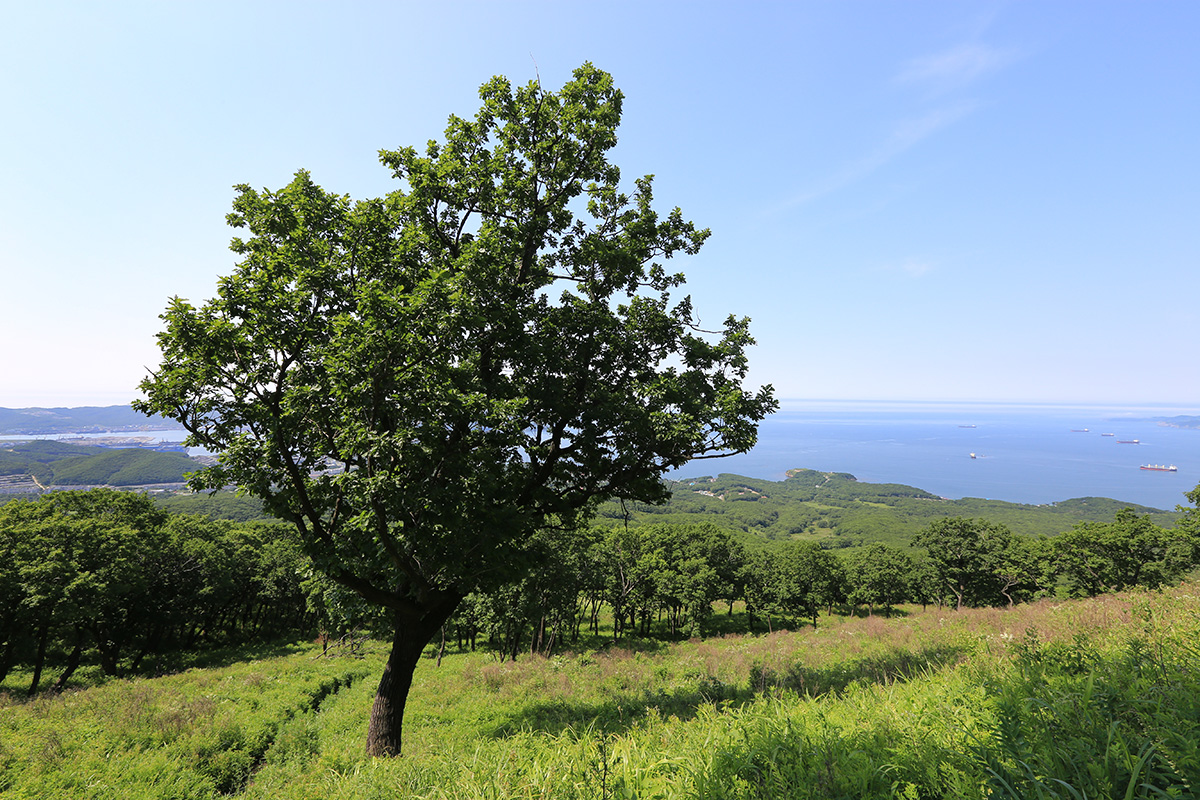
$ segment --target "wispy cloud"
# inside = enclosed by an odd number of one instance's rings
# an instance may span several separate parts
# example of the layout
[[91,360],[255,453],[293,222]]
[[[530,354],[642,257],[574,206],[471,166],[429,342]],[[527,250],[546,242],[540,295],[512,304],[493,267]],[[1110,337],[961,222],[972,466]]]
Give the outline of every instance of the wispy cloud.
[[833,192],[864,178],[927,138],[970,113],[975,107],[974,103],[966,102],[936,109],[921,116],[903,120],[896,124],[887,138],[876,148],[835,174],[791,199],[786,205],[791,206],[806,203]]
[[943,97],[948,93],[964,89],[982,78],[1000,70],[1017,60],[1021,55],[1017,50],[999,48],[975,42],[956,45],[937,53],[911,59],[901,65],[891,82],[917,88],[927,93],[927,101],[936,98],[936,108],[897,121],[879,145],[818,183],[809,186],[782,204],[783,209],[811,202],[863,179],[923,141],[972,113],[981,104],[960,91],[955,98]]
[[914,279],[921,278],[935,269],[935,264],[929,260],[916,258],[907,258],[898,263],[884,265],[883,269],[888,272],[897,273]]
[[996,72],[1016,60],[1019,54],[1013,50],[1001,49],[978,43],[959,44],[942,52],[912,59],[905,63],[894,79],[898,83],[922,85],[934,92],[939,93],[964,87],[989,74]]

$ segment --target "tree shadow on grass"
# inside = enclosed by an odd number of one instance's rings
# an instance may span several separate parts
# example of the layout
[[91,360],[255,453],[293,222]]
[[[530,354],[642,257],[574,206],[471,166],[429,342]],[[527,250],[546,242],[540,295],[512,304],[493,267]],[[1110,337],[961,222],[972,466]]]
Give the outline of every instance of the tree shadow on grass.
[[783,668],[754,664],[740,684],[726,683],[711,675],[700,676],[670,690],[630,689],[597,702],[576,702],[556,700],[529,705],[484,734],[496,738],[504,738],[520,732],[562,733],[569,730],[588,730],[603,734],[623,733],[652,713],[685,721],[693,719],[703,706],[740,707],[761,696],[794,694],[815,698],[843,692],[853,685],[884,685],[911,680],[958,663],[967,651],[968,647],[944,644],[911,651],[896,651],[883,655],[851,660],[829,666],[809,666],[799,662]]
[[[291,638],[265,642],[222,645],[185,651],[171,651],[145,656],[137,669],[131,669],[126,665],[119,675],[107,675],[102,671],[94,653],[90,654],[72,674],[64,689],[77,690],[97,687],[115,680],[161,677],[194,669],[217,669],[244,662],[284,657],[311,649],[311,644],[307,640]],[[32,671],[26,664],[13,669],[0,687],[0,691],[18,701],[29,699],[27,689]],[[48,658],[40,690],[34,697],[53,693],[53,686],[64,666],[61,658]]]
[[[310,640],[293,638],[264,642],[225,645],[209,648],[163,654],[157,667],[161,675],[195,668],[204,669],[220,668],[243,662],[284,657],[313,648]],[[152,663],[138,672],[141,674],[152,674],[156,666]],[[149,661],[154,656],[146,656]]]

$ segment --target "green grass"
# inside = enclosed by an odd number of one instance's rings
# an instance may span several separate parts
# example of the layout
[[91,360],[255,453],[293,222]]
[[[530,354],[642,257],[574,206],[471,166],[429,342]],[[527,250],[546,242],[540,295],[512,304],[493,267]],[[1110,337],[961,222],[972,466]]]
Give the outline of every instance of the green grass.
[[208,798],[241,790],[269,750],[277,750],[291,740],[295,721],[311,714],[330,694],[368,675],[375,667],[360,661],[316,659],[313,647],[291,647],[291,654],[218,668],[196,669],[162,678],[113,681],[94,687],[20,702],[11,695],[0,695],[0,794],[6,798],[101,798],[122,796],[133,798]]
[[439,668],[431,657],[419,667],[408,709],[402,758],[372,761],[363,756],[367,716],[384,653],[377,643],[364,659],[321,659],[308,647],[283,656],[148,680],[118,681],[56,697],[6,701],[0,711],[0,784],[3,797],[217,797],[221,791],[249,798],[1149,798],[1198,796],[1200,782],[1200,584],[1174,590],[960,612],[909,607],[898,618],[822,618],[816,630],[613,648],[501,663],[487,653],[450,653]]

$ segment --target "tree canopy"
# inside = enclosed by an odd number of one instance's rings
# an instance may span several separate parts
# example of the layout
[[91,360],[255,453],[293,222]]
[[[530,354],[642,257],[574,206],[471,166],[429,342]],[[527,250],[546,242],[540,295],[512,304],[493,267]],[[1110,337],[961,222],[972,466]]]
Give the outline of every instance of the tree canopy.
[[1005,555],[1014,537],[1007,527],[984,520],[955,517],[935,521],[913,538],[912,544],[926,549],[935,575],[940,584],[954,595],[957,607],[991,605],[1002,592],[1006,581],[1000,577],[1005,570]]
[[605,499],[660,502],[668,495],[660,475],[691,460],[743,451],[754,445],[758,421],[776,407],[770,387],[746,389],[748,320],[731,316],[714,333],[702,330],[689,298],[672,296],[684,278],[663,268],[661,261],[698,250],[708,235],[674,210],[662,216],[654,210],[651,177],[639,178],[631,195],[621,191],[619,169],[608,160],[621,116],[622,96],[609,75],[585,63],[557,93],[496,77],[481,88],[482,107],[473,119],[450,116],[444,142],[381,152],[380,159],[404,185],[382,198],[356,201],[321,189],[304,171],[278,192],[239,186],[228,223],[249,233],[230,246],[241,260],[210,301],[198,307],[175,297],[163,316],[162,364],[144,383],[139,409],[176,419],[190,431],[192,443],[222,455],[192,481],[197,490],[236,484],[296,526],[316,564],[334,580],[393,614],[397,633],[372,714],[367,749],[378,755],[398,754],[404,702],[420,650],[467,593],[520,578],[536,560],[526,545],[540,529],[574,529]]

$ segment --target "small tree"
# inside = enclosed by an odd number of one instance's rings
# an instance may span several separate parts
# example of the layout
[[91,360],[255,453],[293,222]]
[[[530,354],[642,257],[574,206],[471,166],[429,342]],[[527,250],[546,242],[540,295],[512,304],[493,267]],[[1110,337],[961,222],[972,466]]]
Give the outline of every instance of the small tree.
[[668,495],[660,475],[691,460],[743,451],[754,445],[757,422],[776,407],[770,388],[745,390],[748,320],[730,317],[715,335],[701,331],[688,298],[671,299],[683,277],[665,272],[659,260],[696,252],[708,235],[674,211],[662,218],[654,211],[650,177],[639,179],[632,197],[619,191],[619,170],[607,160],[621,115],[622,97],[609,76],[586,63],[558,93],[496,77],[481,88],[482,107],[473,120],[451,117],[444,142],[380,153],[382,161],[405,186],[380,199],[357,201],[323,191],[304,171],[278,193],[239,187],[229,223],[250,233],[231,244],[242,260],[211,301],[198,308],[176,297],[165,311],[161,367],[145,381],[139,409],[177,419],[191,432],[190,443],[220,453],[220,461],[193,479],[196,490],[236,483],[298,529],[315,563],[334,580],[389,611],[396,633],[371,714],[367,748],[374,756],[399,754],[404,703],[422,650],[467,593],[516,580],[536,565],[523,545],[540,528],[575,529],[600,501],[614,497],[656,503]]
[[907,554],[876,542],[847,559],[846,578],[850,603],[855,605],[866,604],[870,615],[874,608],[877,604],[884,606],[885,615],[890,615],[893,606],[904,601],[910,594],[910,580],[914,567],[912,560]]
[[778,603],[788,613],[810,618],[813,626],[817,626],[819,609],[831,605],[843,593],[845,574],[841,561],[834,554],[821,548],[816,542],[786,542],[778,553],[775,589]]
[[1014,536],[1001,558],[996,573],[1001,585],[1000,592],[1006,599],[1008,607],[1012,607],[1016,602],[1053,594],[1057,579],[1057,571],[1053,554],[1052,540],[1042,537]]
[[1140,516],[1127,507],[1117,513],[1112,523],[1086,522],[1079,523],[1054,540],[1054,548],[1059,568],[1072,594],[1089,596],[1121,590],[1137,585],[1155,588],[1163,584],[1169,574],[1179,570],[1168,567],[1168,556],[1173,537],[1146,516]]
[[952,593],[956,600],[956,607],[988,605],[998,602],[1004,582],[998,577],[1004,566],[1005,554],[1012,539],[1012,534],[1007,527],[982,520],[955,517],[937,520],[913,537],[912,545],[926,548],[932,569],[940,583]]

